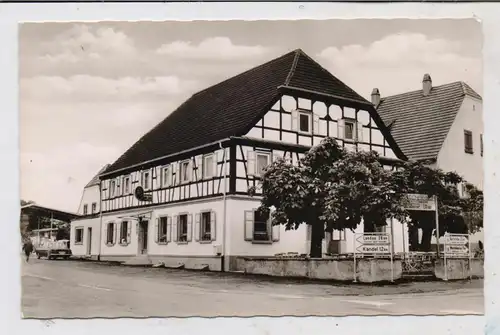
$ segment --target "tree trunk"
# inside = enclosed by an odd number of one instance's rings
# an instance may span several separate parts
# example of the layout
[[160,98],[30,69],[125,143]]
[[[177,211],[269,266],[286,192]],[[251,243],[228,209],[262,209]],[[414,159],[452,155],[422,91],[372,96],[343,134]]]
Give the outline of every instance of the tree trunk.
[[431,242],[433,234],[433,230],[435,229],[428,227],[423,227],[422,230],[422,236],[421,247],[421,251],[428,252],[432,251],[431,250]]
[[409,246],[409,250],[412,251],[419,251],[420,249],[420,247],[418,239],[418,228],[415,226],[413,225],[408,227]]
[[311,226],[311,234],[310,253],[310,257],[313,258],[322,258],[322,241],[324,237],[324,227],[320,224],[318,222],[314,222]]

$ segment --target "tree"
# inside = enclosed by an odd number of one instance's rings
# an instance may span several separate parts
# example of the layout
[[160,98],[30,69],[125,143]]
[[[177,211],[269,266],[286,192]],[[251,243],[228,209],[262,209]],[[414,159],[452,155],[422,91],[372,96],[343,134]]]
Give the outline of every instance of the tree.
[[[409,161],[402,164],[401,168],[393,174],[393,180],[398,186],[400,193],[414,193],[425,194],[431,197],[437,196],[438,202],[439,224],[439,235],[442,236],[446,233],[464,233],[477,231],[482,225],[482,213],[483,203],[482,192],[472,185],[467,183],[461,176],[454,172],[444,172],[443,170],[430,167],[424,162]],[[411,250],[430,251],[432,235],[436,235],[435,211],[408,211],[408,219],[409,242]],[[458,186],[461,182],[465,184],[470,197],[459,197]],[[422,241],[418,241],[418,229],[422,229]]]
[[[334,138],[326,138],[317,146],[310,149],[297,165],[282,159],[276,161],[266,168],[261,180],[262,195],[260,211],[269,216],[270,208],[274,208],[271,214],[273,225],[284,225],[286,230],[297,229],[301,224],[305,223],[311,226],[311,238],[310,257],[322,258],[322,242],[325,231],[355,229],[364,218],[370,226],[386,224],[386,218],[395,217],[403,221],[405,212],[399,204],[399,194],[393,189],[390,171],[386,171],[378,160],[378,154],[374,152],[362,152],[351,153],[340,147]],[[251,189],[250,194],[254,195],[257,190]]]
[[58,227],[58,229],[56,235],[56,240],[69,240],[70,238],[70,224],[66,223],[63,224]]

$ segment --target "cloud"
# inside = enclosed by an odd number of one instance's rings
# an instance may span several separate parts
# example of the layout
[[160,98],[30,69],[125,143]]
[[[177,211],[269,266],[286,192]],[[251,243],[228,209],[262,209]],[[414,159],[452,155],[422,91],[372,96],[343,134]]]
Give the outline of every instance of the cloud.
[[426,35],[411,33],[402,33],[387,36],[367,46],[357,45],[349,45],[341,48],[329,47],[321,51],[317,56],[331,72],[363,96],[369,97],[371,90],[375,87],[379,88],[383,96],[419,89],[424,74],[429,72],[435,85],[443,84],[459,80],[468,82],[476,90],[481,92],[482,88],[481,81],[482,76],[481,59],[463,56],[461,52],[462,45],[460,43],[442,39],[429,39]]
[[176,76],[154,77],[132,77],[112,78],[84,75],[75,75],[66,78],[58,76],[39,76],[21,79],[20,84],[20,95],[22,99],[42,101],[57,99],[61,100],[84,101],[103,100],[105,101],[128,100],[139,97],[150,96],[164,97],[175,95],[189,95],[199,86],[195,80],[182,80]]
[[109,27],[100,27],[96,29],[84,24],[79,24],[74,26],[70,29],[58,35],[51,41],[45,43],[41,46],[45,51],[39,58],[39,60],[54,63],[62,62],[75,63],[81,62],[87,60],[94,60],[106,57],[118,56],[121,58],[128,57],[132,57],[136,55],[136,48],[133,40],[124,33]]
[[253,46],[235,45],[228,37],[212,37],[204,40],[197,45],[193,45],[191,42],[185,41],[176,41],[160,46],[156,51],[158,54],[187,59],[227,60],[234,59],[250,58],[263,55],[267,53],[268,49],[259,45]]
[[21,152],[20,156],[21,198],[26,199],[31,199],[40,204],[75,212],[77,211],[82,192],[85,185],[103,165],[116,158],[120,152],[116,147],[108,146],[95,146],[85,142],[81,142],[74,145],[67,146],[63,145],[40,152]]

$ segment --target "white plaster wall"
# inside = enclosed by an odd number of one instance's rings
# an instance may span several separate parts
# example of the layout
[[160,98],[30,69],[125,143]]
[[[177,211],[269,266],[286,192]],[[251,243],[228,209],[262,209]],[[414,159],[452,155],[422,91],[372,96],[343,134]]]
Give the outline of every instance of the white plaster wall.
[[[92,228],[91,255],[99,255],[100,231],[99,226],[100,222],[100,218],[91,218],[87,219],[76,220],[71,222],[70,243],[70,247],[74,256],[83,256],[87,255],[87,251],[89,240],[88,227]],[[75,229],[79,227],[83,227],[83,244],[75,244]]]
[[87,214],[92,214],[92,203],[96,203],[96,209],[95,213],[98,213],[100,208],[99,190],[99,186],[95,184],[95,186],[88,187],[83,189],[82,197],[80,203],[77,214],[83,215],[83,208],[85,204],[87,205],[88,209]]
[[[215,246],[222,244],[223,203],[221,196],[217,198],[198,200],[162,206],[151,209],[139,209],[132,211],[122,211],[111,214],[105,214],[103,218],[102,240],[102,255],[131,256],[138,254],[138,239],[137,220],[132,220],[128,217],[151,211],[151,219],[148,226],[148,255],[155,256],[179,255],[192,256],[216,256]],[[192,214],[192,224],[191,229],[192,237],[191,242],[183,243],[173,242],[173,224],[171,227],[172,233],[170,241],[166,244],[159,244],[155,242],[156,219],[161,216],[168,216],[172,217],[181,213]],[[216,216],[216,240],[209,243],[205,242],[196,241],[194,236],[195,214],[208,210],[214,211]],[[129,244],[124,246],[117,243],[111,246],[105,245],[107,222],[114,222],[119,225],[122,220],[128,221],[132,224],[131,231],[131,240]],[[118,234],[120,229],[118,225]]]
[[[447,171],[455,171],[471,183],[482,189],[483,181],[483,158],[480,154],[480,134],[483,134],[482,102],[478,100],[466,96],[438,155],[437,162],[437,167]],[[473,137],[473,154],[466,153],[464,149],[464,130],[468,130],[472,131]]]
[[226,255],[235,256],[272,256],[278,253],[294,252],[303,253],[307,253],[306,228],[303,224],[298,230],[286,231],[282,225],[280,228],[280,237],[279,241],[268,244],[255,244],[249,241],[245,241],[244,236],[244,215],[245,211],[258,208],[260,204],[260,200],[256,198],[255,199],[243,197],[232,197],[228,199],[227,218],[227,234],[228,234]]

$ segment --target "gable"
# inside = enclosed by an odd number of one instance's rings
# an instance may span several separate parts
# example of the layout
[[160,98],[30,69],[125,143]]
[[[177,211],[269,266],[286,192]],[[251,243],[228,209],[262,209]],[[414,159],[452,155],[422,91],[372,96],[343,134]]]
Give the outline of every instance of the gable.
[[283,87],[303,90],[307,92],[320,93],[363,104],[369,104],[367,101],[319,65],[302,51],[298,49],[247,71],[195,94],[139,140],[110,166],[105,174],[110,174],[183,151],[225,139],[232,136],[242,136],[278,98]]

